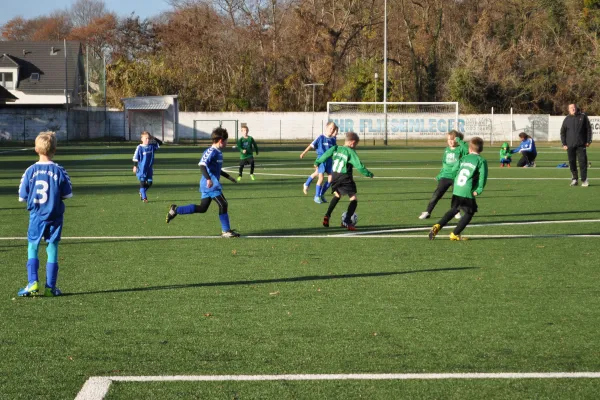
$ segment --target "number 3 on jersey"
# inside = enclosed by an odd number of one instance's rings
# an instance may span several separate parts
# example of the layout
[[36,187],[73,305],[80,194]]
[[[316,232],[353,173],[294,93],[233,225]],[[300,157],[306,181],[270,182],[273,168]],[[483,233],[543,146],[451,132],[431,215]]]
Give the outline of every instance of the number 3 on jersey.
[[456,184],[461,187],[465,185],[466,184],[468,179],[471,174],[471,171],[468,169],[464,168],[459,172],[458,177]]
[[[36,194],[36,198],[34,199],[34,203],[40,204],[44,204],[47,202],[48,198],[48,194],[47,194],[49,187],[48,183],[45,181],[39,180],[35,182]],[[37,198],[37,195],[41,196],[41,198]]]

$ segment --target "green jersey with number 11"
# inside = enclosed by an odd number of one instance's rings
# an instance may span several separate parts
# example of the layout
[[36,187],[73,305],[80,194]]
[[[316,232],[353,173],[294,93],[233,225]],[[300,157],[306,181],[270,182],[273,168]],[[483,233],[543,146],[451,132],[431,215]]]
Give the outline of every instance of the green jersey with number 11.
[[353,165],[361,174],[368,177],[372,177],[373,175],[362,163],[354,150],[348,147],[335,145],[328,150],[315,161],[315,166],[317,166],[324,162],[329,158],[332,158],[333,163],[332,169],[334,178],[336,174],[346,174],[352,177],[352,169]]
[[453,195],[454,195],[466,198],[474,198],[473,192],[477,192],[477,196],[481,194],[486,184],[488,171],[487,161],[478,154],[471,153],[461,159],[457,175],[454,181]]

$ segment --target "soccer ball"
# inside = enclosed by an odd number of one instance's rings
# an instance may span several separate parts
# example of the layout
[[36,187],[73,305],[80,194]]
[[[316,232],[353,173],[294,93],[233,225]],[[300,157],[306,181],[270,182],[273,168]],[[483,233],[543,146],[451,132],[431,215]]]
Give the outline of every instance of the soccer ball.
[[[358,215],[355,213],[354,213],[351,218],[351,223],[356,226],[358,219]],[[345,227],[346,225],[344,221],[345,221],[347,214],[348,213],[344,212],[341,217],[341,225]]]

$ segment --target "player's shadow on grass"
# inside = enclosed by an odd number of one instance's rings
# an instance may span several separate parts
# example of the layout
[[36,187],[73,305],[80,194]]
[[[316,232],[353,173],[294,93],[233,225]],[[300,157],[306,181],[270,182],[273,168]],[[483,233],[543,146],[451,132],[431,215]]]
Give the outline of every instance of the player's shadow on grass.
[[[330,227],[326,228],[319,224],[317,227],[297,228],[285,228],[260,230],[256,230],[252,232],[243,232],[242,237],[245,236],[291,236],[289,237],[312,235],[325,238],[328,235],[332,235],[351,234],[352,232],[341,226],[341,218],[332,218],[330,221]],[[394,225],[360,225],[357,234],[362,231],[385,230],[406,228],[404,226]],[[319,218],[316,222],[320,222]],[[411,226],[412,229],[415,226]]]
[[265,279],[235,281],[213,282],[186,284],[179,284],[120,289],[112,289],[95,291],[68,293],[63,293],[63,296],[71,296],[97,294],[121,293],[150,291],[161,290],[170,290],[196,288],[226,286],[255,285],[260,284],[283,283],[314,281],[344,279],[359,278],[380,277],[424,273],[458,271],[480,269],[477,267],[453,267],[451,268],[427,269],[408,271],[379,272],[336,275],[315,275],[285,278]]

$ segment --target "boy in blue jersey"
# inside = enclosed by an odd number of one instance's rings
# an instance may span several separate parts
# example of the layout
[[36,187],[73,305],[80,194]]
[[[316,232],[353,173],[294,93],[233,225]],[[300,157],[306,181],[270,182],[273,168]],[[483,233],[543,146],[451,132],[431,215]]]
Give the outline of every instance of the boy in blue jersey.
[[[324,195],[331,184],[332,178],[332,161],[331,159],[326,162],[319,165],[311,175],[307,179],[303,187],[303,191],[305,195],[308,194],[308,189],[313,179],[318,175],[318,178],[314,200],[318,204],[327,202]],[[318,158],[324,154],[330,148],[336,145],[336,136],[338,132],[338,126],[331,120],[326,126],[326,133],[319,136],[301,153],[300,158],[303,158],[311,148],[316,150]],[[324,173],[328,173],[328,178],[325,184],[323,186]]]
[[19,202],[27,202],[27,209],[30,213],[28,232],[28,259],[27,264],[28,284],[18,291],[18,296],[29,296],[39,291],[38,276],[39,263],[38,250],[41,239],[45,239],[47,243],[47,252],[46,281],[44,295],[48,297],[58,296],[62,293],[56,286],[58,271],[58,246],[61,236],[65,207],[63,200],[72,197],[72,188],[69,176],[63,168],[52,161],[57,147],[56,135],[52,132],[41,132],[35,140],[35,150],[39,157],[39,161],[28,168],[23,175],[19,187]]
[[237,181],[222,169],[223,158],[222,149],[226,147],[228,138],[228,132],[222,128],[217,128],[212,131],[211,137],[213,145],[204,152],[199,163],[202,175],[200,182],[201,201],[200,205],[191,204],[184,206],[171,205],[166,218],[167,223],[174,219],[177,215],[182,214],[205,213],[213,199],[219,205],[219,217],[222,228],[222,237],[231,238],[240,236],[240,234],[231,229],[228,213],[228,203],[222,192],[222,187],[219,179],[222,176],[234,183]]
[[153,181],[153,170],[154,154],[157,149],[162,145],[162,141],[154,137],[149,132],[145,131],[141,133],[141,144],[137,146],[137,147],[132,160],[134,162],[133,171],[136,175],[140,183],[139,195],[141,200],[147,203],[147,192],[152,185]]

